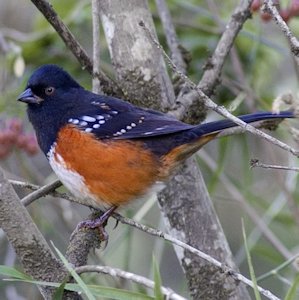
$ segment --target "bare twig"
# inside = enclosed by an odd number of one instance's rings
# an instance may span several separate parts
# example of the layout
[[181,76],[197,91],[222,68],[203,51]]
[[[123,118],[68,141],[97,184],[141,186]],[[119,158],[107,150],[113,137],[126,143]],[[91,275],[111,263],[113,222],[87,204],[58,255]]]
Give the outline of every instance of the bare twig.
[[61,38],[77,59],[84,69],[85,69],[93,76],[98,77],[101,82],[102,87],[104,92],[108,94],[118,95],[122,95],[121,90],[116,83],[105,74],[101,71],[95,74],[93,72],[93,64],[86,52],[83,48],[75,38],[68,28],[62,21],[53,8],[50,3],[45,0],[31,0],[33,4],[37,7],[47,20],[53,27],[60,36]]
[[[145,277],[129,272],[117,268],[113,268],[108,266],[88,265],[87,265],[75,268],[75,270],[78,274],[94,272],[100,273],[107,274],[115,278],[119,278],[126,279],[131,281],[142,285],[148,288],[154,289],[155,287],[155,282],[152,281]],[[162,285],[161,289],[162,293],[166,296],[166,299],[179,300],[185,300],[187,299],[177,294],[169,288],[163,287]]]
[[26,206],[30,204],[37,199],[38,199],[49,194],[49,193],[53,191],[57,188],[61,186],[62,184],[59,180],[55,180],[55,181],[42,187],[35,191],[24,197],[21,201],[24,206]]
[[167,42],[169,48],[171,53],[171,57],[174,63],[177,67],[179,71],[185,74],[186,72],[186,64],[184,60],[176,34],[175,30],[168,7],[165,1],[166,0],[156,0],[157,9],[162,23],[166,38]]
[[139,24],[145,31],[151,40],[162,52],[172,70],[178,74],[197,94],[200,99],[201,99],[206,107],[211,109],[235,123],[245,130],[268,141],[277,146],[295,155],[295,156],[299,156],[299,151],[269,135],[260,130],[255,128],[251,125],[246,123],[230,113],[225,107],[219,106],[210,99],[202,90],[202,89],[197,86],[184,74],[178,70],[176,66],[167,54],[159,43],[154,37],[142,21]]
[[251,16],[250,7],[253,0],[242,0],[235,10],[226,26],[224,31],[211,58],[207,62],[204,74],[198,85],[201,90],[208,95],[212,94],[215,87],[218,84],[220,75],[226,58],[233,45],[234,40],[241,29],[246,20]]
[[[99,4],[99,0],[92,0],[92,15],[93,37],[93,73],[95,74],[100,73],[100,21]],[[93,78],[92,87],[93,92],[98,94],[102,93],[100,80],[97,76],[96,78]]]
[[250,167],[253,168],[258,167],[266,169],[276,169],[281,170],[292,171],[299,172],[299,168],[297,167],[293,167],[277,165],[274,165],[262,163],[257,159],[251,159],[250,162]]
[[276,23],[280,28],[288,40],[291,47],[291,50],[293,54],[297,57],[299,56],[299,43],[298,39],[294,36],[288,25],[286,23],[282,18],[279,13],[276,6],[274,5],[272,0],[264,0],[264,4],[263,9],[266,12],[270,14]]
[[[61,198],[69,201],[74,203],[78,203],[86,206],[86,204],[72,196],[68,193],[61,193],[54,190],[55,191],[52,190],[47,193],[43,193],[38,197],[40,198],[47,195],[50,195],[57,198]],[[40,189],[43,189],[43,187],[26,182],[19,181],[15,180],[9,180],[10,183],[14,186],[15,186],[27,189],[32,191],[36,191]],[[32,202],[28,203],[26,203],[25,206],[31,204]],[[37,200],[39,198],[37,198],[33,200]]]

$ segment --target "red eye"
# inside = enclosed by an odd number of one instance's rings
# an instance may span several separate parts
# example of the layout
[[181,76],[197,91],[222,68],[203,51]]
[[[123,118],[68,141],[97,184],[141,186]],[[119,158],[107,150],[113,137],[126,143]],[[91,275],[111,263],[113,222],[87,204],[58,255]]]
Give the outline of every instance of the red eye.
[[45,90],[46,95],[47,95],[49,96],[53,94],[55,89],[53,88],[55,87],[47,87]]

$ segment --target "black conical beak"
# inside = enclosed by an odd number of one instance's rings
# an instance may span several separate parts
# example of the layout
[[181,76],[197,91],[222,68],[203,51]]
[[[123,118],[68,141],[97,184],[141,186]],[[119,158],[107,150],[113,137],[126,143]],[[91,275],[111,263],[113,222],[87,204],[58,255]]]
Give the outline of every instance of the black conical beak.
[[31,88],[28,88],[18,96],[17,100],[28,104],[40,104],[43,100],[43,99],[37,96],[32,92]]

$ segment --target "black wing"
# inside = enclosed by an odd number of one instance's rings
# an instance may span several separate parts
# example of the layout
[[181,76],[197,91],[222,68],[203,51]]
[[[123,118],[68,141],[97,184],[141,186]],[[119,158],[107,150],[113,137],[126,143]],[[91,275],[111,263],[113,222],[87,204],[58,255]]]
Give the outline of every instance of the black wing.
[[109,138],[118,139],[133,139],[159,136],[188,130],[195,127],[194,126],[183,123],[172,117],[156,111],[139,108],[124,101],[115,98],[99,96],[90,99],[88,105],[80,106],[78,114],[68,119],[68,123],[75,125],[82,130],[92,133],[99,139]]

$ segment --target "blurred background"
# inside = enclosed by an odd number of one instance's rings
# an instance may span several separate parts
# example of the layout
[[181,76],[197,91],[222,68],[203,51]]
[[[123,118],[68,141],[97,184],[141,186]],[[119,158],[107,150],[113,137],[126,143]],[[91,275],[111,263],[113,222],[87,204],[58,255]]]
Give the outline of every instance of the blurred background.
[[[203,173],[220,220],[241,273],[249,277],[240,220],[244,220],[255,271],[258,276],[273,270],[298,252],[299,234],[299,222],[297,173],[254,168],[250,170],[250,159],[258,159],[263,162],[280,165],[298,166],[297,159],[292,155],[248,134],[220,139],[209,144],[198,154],[198,162]],[[8,178],[44,185],[56,179],[45,158],[37,147],[33,131],[27,119],[24,105],[16,101],[17,95],[24,89],[27,79],[35,68],[46,63],[55,63],[65,68],[87,89],[91,89],[91,77],[79,64],[51,27],[29,0],[0,0],[0,163]],[[213,99],[219,104],[232,109],[234,114],[248,113],[257,110],[271,110],[273,99],[282,94],[290,92],[296,96],[298,89],[298,68],[290,52],[288,43],[276,25],[256,6],[252,16],[239,35],[224,67],[222,81]],[[171,245],[160,240],[121,224],[114,230],[114,220],[109,220],[110,239],[108,246],[104,251],[96,250],[90,256],[90,263],[109,265],[152,278],[152,254],[158,259],[163,284],[188,297],[185,279]],[[194,82],[198,82],[203,72],[203,67],[216,45],[223,29],[238,1],[200,0],[187,1],[167,0],[181,44],[189,51],[192,59],[188,73]],[[87,217],[90,212],[87,208],[58,198],[46,197],[33,202],[28,209],[35,222],[48,241],[52,241],[64,253],[71,233],[78,222]],[[92,45],[91,1],[64,1],[52,0],[52,5],[91,57]],[[155,199],[131,205],[121,213],[142,223],[164,230],[164,226]],[[294,264],[290,264],[274,276],[269,276],[260,284],[282,298],[293,281],[296,271]],[[0,299],[41,299],[35,285],[0,281]],[[0,264],[21,268],[15,258],[15,254],[0,228]],[[284,121],[279,128],[271,134],[296,148],[297,144],[289,130],[297,121]],[[130,284],[99,275],[85,275],[87,282],[129,288]],[[299,35],[298,16],[286,14],[295,1],[281,1],[281,9],[295,35]],[[113,78],[113,71],[103,33],[101,47],[102,69]],[[149,1],[160,41],[166,47],[162,27],[159,20],[154,1]],[[20,197],[26,196],[28,190],[17,188]],[[219,119],[217,115],[210,113],[207,120]],[[263,221],[264,229],[253,219]]]

